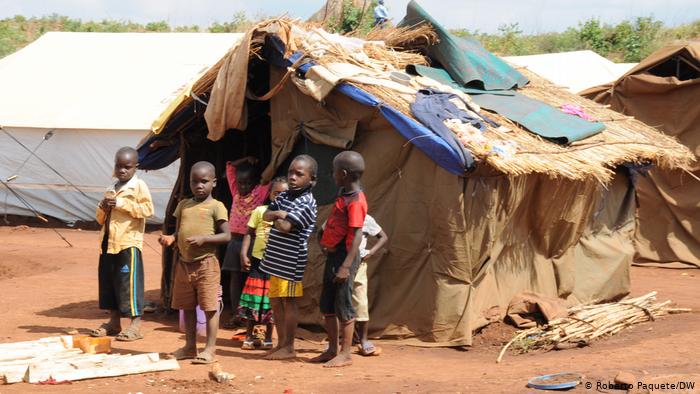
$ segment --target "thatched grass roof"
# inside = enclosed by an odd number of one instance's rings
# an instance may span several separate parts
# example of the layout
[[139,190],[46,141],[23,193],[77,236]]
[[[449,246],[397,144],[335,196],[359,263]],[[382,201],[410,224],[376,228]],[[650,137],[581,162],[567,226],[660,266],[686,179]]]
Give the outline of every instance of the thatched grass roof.
[[[510,131],[489,128],[484,135],[491,141],[514,141],[517,145],[517,151],[512,157],[496,155],[477,146],[467,146],[481,165],[487,164],[500,172],[510,175],[545,174],[551,177],[578,180],[594,179],[602,183],[608,183],[612,178],[615,167],[624,163],[636,163],[649,162],[666,169],[678,168],[687,169],[694,158],[689,150],[674,139],[635,119],[613,111],[555,85],[525,69],[519,69],[530,79],[530,83],[520,91],[526,96],[537,99],[557,108],[564,104],[577,104],[595,119],[605,123],[606,129],[599,134],[565,146],[546,140],[503,117],[485,110],[489,117],[508,127]],[[322,53],[309,51],[306,55],[321,65],[345,61],[376,71],[379,67],[385,71],[401,70],[410,62],[428,62],[416,53],[367,44],[364,60],[358,61],[356,56],[351,56],[340,46],[329,45]],[[354,84],[412,118],[410,109],[411,95],[402,95],[383,87],[372,85]],[[251,47],[239,45],[193,85],[192,91],[199,95],[210,91],[222,64],[237,51],[256,52],[252,41],[243,39],[243,43],[251,42]],[[376,34],[372,38],[390,37],[393,46],[400,46],[400,42],[410,42],[415,50],[415,43],[432,39],[423,26],[412,36],[410,31],[386,31]],[[303,51],[307,44],[300,36],[293,37],[290,32],[293,25],[304,30],[303,24],[284,18],[260,23],[255,29],[276,24],[283,29],[287,29],[288,48]],[[188,102],[184,102],[173,114],[185,107]],[[404,40],[397,36],[406,35]]]

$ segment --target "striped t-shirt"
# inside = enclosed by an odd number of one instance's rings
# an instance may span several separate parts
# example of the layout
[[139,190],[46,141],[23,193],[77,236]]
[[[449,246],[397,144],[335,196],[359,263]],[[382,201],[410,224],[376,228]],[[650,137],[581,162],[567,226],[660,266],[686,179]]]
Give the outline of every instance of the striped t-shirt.
[[259,269],[268,274],[292,281],[302,281],[308,258],[308,238],[314,230],[317,213],[317,204],[309,188],[301,193],[293,191],[283,192],[268,206],[268,210],[273,211],[282,210],[287,212],[287,218],[292,224],[292,231],[288,233],[281,232],[273,227],[270,231],[267,246]]

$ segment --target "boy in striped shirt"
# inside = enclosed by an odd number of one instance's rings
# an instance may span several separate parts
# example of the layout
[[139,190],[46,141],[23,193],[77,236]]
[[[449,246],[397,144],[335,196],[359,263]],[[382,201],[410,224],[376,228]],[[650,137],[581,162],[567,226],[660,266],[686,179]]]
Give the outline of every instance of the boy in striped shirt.
[[273,222],[273,226],[270,232],[266,249],[260,267],[261,271],[270,275],[269,296],[278,335],[278,344],[266,355],[266,359],[279,360],[295,358],[294,340],[298,317],[297,299],[303,295],[302,280],[308,258],[308,239],[315,227],[317,207],[311,190],[316,181],[317,163],[310,155],[299,155],[291,162],[287,176],[289,190],[280,194],[275,200],[271,202],[263,216],[263,220]]

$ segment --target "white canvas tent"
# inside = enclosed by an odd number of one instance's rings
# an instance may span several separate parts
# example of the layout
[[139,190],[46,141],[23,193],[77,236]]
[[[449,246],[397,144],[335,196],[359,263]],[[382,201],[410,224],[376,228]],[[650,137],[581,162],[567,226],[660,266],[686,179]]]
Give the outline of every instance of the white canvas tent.
[[[17,176],[7,184],[40,213],[68,222],[94,219],[95,204],[110,181],[115,150],[123,146],[135,146],[150,132],[152,123],[163,111],[190,83],[224,56],[239,34],[166,33],[52,33],[46,34],[25,48],[0,60],[0,127],[0,181]],[[138,174],[149,184],[157,211],[151,222],[162,222],[165,207],[177,176],[179,162],[174,163],[166,169]],[[32,215],[30,209],[6,187],[0,185],[0,214]],[[53,135],[42,143],[45,135],[53,129]]]
[[564,87],[574,94],[589,88],[616,80],[632,68],[637,63],[615,63],[589,50],[578,51],[533,55],[504,57],[505,60],[517,67],[525,67],[529,70],[560,86]]

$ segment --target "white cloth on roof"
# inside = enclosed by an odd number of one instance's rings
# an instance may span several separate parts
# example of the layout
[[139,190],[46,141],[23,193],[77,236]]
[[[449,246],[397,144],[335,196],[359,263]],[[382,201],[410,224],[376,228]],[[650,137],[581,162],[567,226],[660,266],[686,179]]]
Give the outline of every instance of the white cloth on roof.
[[352,82],[369,85],[375,85],[382,86],[396,92],[398,94],[410,95],[412,100],[415,96],[417,89],[394,81],[390,78],[389,73],[383,72],[377,72],[348,63],[331,63],[327,65],[317,65],[310,68],[306,74],[306,78],[303,82],[305,93],[313,97],[318,101],[323,100],[332,90],[336,85],[342,82]]

